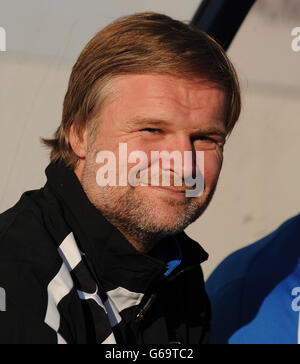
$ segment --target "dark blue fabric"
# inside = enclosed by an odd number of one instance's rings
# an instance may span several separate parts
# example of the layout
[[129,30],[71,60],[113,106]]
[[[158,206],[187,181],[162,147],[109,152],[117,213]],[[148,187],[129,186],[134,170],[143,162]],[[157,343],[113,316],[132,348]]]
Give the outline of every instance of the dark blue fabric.
[[298,344],[299,316],[299,299],[300,289],[294,289],[300,286],[300,215],[285,223],[277,230],[257,243],[238,251],[227,258],[213,273],[207,281],[207,291],[212,303],[213,317],[211,337],[211,344],[229,343],[234,344]]
[[169,267],[169,268],[164,275],[168,276],[181,264],[182,260],[182,251],[178,240],[174,237],[165,240],[156,246],[150,253],[150,255],[159,259],[166,263]]

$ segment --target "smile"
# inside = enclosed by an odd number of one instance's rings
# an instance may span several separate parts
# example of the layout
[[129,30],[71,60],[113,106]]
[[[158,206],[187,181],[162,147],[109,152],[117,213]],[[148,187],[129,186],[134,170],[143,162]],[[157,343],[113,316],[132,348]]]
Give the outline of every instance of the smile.
[[174,197],[181,198],[186,198],[186,190],[172,188],[168,187],[150,186],[142,186],[144,187],[148,187],[159,192],[161,192],[169,195]]

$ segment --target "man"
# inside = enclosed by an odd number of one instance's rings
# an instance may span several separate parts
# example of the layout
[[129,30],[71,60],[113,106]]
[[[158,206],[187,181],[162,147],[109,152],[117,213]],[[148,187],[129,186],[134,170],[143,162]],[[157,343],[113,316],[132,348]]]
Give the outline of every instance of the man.
[[236,252],[226,259],[213,273],[207,283],[208,294],[212,301],[213,317],[211,344],[298,344],[300,340],[299,320],[300,304],[300,268],[299,264],[300,250],[299,240],[300,230],[300,214],[285,223],[277,230],[260,241]]
[[[223,160],[223,149],[227,135],[232,131],[240,112],[240,94],[238,80],[233,67],[220,46],[208,36],[195,28],[160,14],[144,13],[123,18],[111,24],[95,36],[84,49],[73,68],[64,104],[62,121],[53,139],[44,141],[51,149],[51,163],[46,170],[47,184],[40,190],[25,193],[15,207],[0,216],[1,243],[0,286],[5,290],[6,310],[0,314],[0,341],[12,343],[74,343],[163,344],[167,343],[198,344],[207,342],[210,322],[210,306],[205,290],[200,264],[207,259],[207,255],[200,246],[185,235],[183,230],[204,212],[214,194]],[[176,152],[182,159],[164,157],[152,159],[156,152]],[[205,183],[196,193],[191,182],[197,183],[195,175]],[[159,183],[145,184],[145,177],[158,178]],[[165,173],[169,171],[170,185],[161,183]]]

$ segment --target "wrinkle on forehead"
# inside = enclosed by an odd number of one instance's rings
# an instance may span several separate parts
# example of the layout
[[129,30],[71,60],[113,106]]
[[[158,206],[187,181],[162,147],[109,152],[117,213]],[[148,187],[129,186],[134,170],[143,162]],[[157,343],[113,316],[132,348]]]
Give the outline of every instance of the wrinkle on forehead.
[[225,104],[225,92],[221,87],[211,82],[198,79],[193,79],[189,80],[171,75],[151,74],[131,74],[119,76],[112,80],[110,89],[111,93],[107,106],[110,104],[109,108],[110,117],[113,114],[122,114],[125,118],[125,114],[131,109],[135,109],[135,112],[141,116],[149,116],[149,114],[164,119],[166,114],[170,117],[180,115],[184,118],[197,121],[199,117],[200,113],[218,121],[224,122]]

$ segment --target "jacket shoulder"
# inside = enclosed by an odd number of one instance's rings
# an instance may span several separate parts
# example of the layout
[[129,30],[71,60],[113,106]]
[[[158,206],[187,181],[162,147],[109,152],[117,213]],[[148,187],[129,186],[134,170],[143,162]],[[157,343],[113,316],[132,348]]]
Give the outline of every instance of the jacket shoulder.
[[[257,242],[232,254],[219,265],[208,280],[206,287],[212,303],[213,313],[214,318],[212,327],[211,344],[227,343],[232,335],[241,327],[249,323],[251,317],[255,317],[262,303],[266,298],[266,293],[271,291],[286,277],[288,277],[297,265],[300,254],[299,238],[300,230],[300,215],[286,222],[278,229],[269,235]],[[224,308],[227,314],[224,317]]]
[[44,213],[35,201],[44,200],[43,189],[24,193],[18,203],[14,206],[0,215],[0,242],[1,260],[32,262],[49,262],[52,255],[57,256],[57,249],[54,241],[46,228]]
[[0,314],[0,343],[57,343],[57,334],[51,327],[47,325],[45,320],[47,309],[49,305],[48,285],[58,273],[62,263],[61,257],[58,253],[55,243],[48,231],[44,221],[45,217],[43,211],[35,201],[43,201],[43,189],[36,191],[31,191],[24,194],[16,205],[0,215],[0,286],[2,290],[2,308],[5,312]]
[[267,236],[255,243],[249,246],[239,250],[228,256],[216,269],[209,278],[207,284],[208,291],[212,294],[214,290],[217,290],[230,284],[238,281],[253,273],[258,275],[273,269],[275,262],[281,259],[281,266],[284,262],[284,258],[288,260],[294,256],[299,256],[300,250],[299,244],[297,242],[300,232],[300,214],[284,223],[276,230]]

